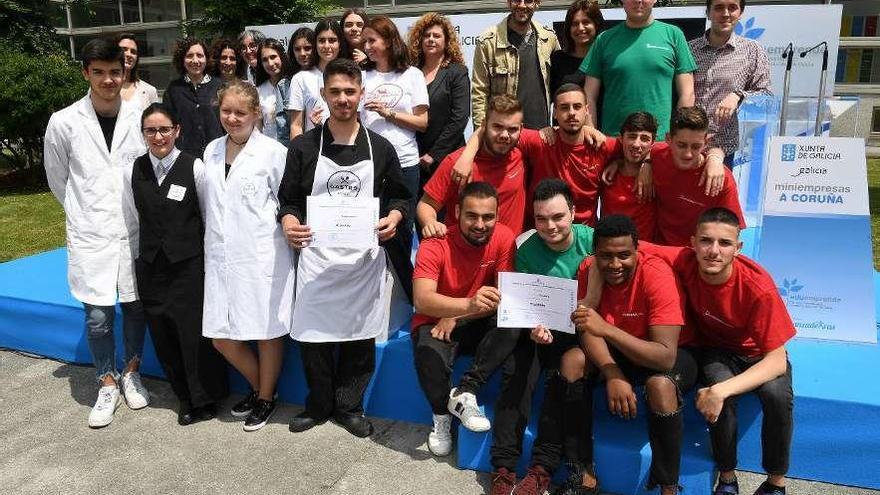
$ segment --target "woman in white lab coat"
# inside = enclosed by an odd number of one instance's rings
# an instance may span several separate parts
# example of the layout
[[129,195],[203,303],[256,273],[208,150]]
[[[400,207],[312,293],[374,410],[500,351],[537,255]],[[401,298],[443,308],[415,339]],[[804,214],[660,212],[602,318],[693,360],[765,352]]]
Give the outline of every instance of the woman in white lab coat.
[[[281,368],[284,350],[284,336],[289,332],[294,294],[294,277],[292,255],[276,217],[278,209],[277,192],[285,168],[286,147],[263,135],[255,127],[260,118],[260,100],[255,86],[236,80],[218,92],[221,124],[228,134],[209,143],[203,157],[206,169],[205,226],[205,293],[203,335],[214,339],[214,345],[251,385],[252,392],[232,408],[233,417],[246,417],[244,431],[254,431],[264,426],[275,409],[275,388]],[[248,343],[251,340],[257,341],[257,354]]]

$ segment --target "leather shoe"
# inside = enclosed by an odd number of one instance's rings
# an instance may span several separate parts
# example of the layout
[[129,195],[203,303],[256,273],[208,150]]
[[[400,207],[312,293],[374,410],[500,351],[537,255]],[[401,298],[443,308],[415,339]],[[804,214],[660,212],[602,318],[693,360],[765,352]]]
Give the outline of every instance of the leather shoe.
[[190,404],[186,403],[181,403],[179,407],[178,416],[177,421],[179,425],[184,426],[190,425],[197,421],[194,414],[194,410]]
[[333,418],[335,422],[345,428],[348,432],[357,437],[362,438],[370,436],[373,431],[373,427],[370,421],[362,415],[356,415],[344,413],[336,413]]
[[207,421],[215,418],[217,414],[217,408],[216,404],[211,403],[193,409],[192,413],[196,422]]
[[313,418],[305,411],[293,417],[289,425],[289,431],[296,433],[303,432],[326,422],[326,418],[319,420]]

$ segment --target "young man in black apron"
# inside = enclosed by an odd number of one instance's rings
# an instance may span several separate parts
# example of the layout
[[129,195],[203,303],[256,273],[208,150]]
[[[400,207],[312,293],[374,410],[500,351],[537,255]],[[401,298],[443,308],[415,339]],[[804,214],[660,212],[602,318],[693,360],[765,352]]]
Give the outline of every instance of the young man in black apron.
[[[367,437],[372,431],[372,425],[363,415],[362,399],[375,367],[375,337],[383,331],[389,306],[376,301],[387,301],[387,291],[391,290],[391,275],[386,257],[386,247],[396,240],[397,228],[409,214],[407,204],[410,196],[403,182],[397,154],[389,141],[363,127],[356,118],[362,91],[361,69],[351,60],[337,59],[325,68],[323,94],[330,111],[330,117],[325,126],[311,130],[290,144],[286,169],[279,193],[281,206],[279,217],[291,247],[301,250],[297,270],[297,298],[290,335],[300,343],[305,375],[310,390],[305,411],[292,419],[290,429],[294,432],[305,431],[332,418],[357,437]],[[306,217],[306,200],[310,196],[379,197],[381,206],[380,219],[376,227],[380,246],[368,249],[308,247],[313,236]],[[390,259],[392,266],[410,266],[408,259]],[[387,251],[389,256],[398,257],[406,251],[396,247]]]

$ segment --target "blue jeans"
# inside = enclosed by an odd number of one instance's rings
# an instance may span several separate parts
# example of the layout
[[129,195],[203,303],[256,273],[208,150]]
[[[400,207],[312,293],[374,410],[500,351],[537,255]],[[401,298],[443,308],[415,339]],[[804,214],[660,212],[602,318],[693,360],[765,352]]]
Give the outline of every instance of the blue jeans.
[[[85,315],[85,328],[89,347],[96,369],[96,377],[99,382],[108,374],[118,381],[119,375],[116,369],[115,343],[113,330],[115,315],[115,306],[95,306],[84,303]],[[122,328],[125,357],[125,363],[129,363],[133,359],[141,357],[143,349],[146,329],[145,317],[143,307],[140,301],[121,303],[123,318]]]

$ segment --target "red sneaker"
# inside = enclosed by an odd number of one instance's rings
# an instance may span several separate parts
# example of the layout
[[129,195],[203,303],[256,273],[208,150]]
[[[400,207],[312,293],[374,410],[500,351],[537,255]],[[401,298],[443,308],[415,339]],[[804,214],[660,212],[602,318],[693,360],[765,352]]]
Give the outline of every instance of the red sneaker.
[[516,474],[503,467],[501,467],[492,473],[491,495],[511,495],[513,489],[516,483]]
[[526,476],[513,490],[512,495],[543,495],[547,494],[550,486],[551,480],[549,473],[542,467],[537,465],[529,468]]

